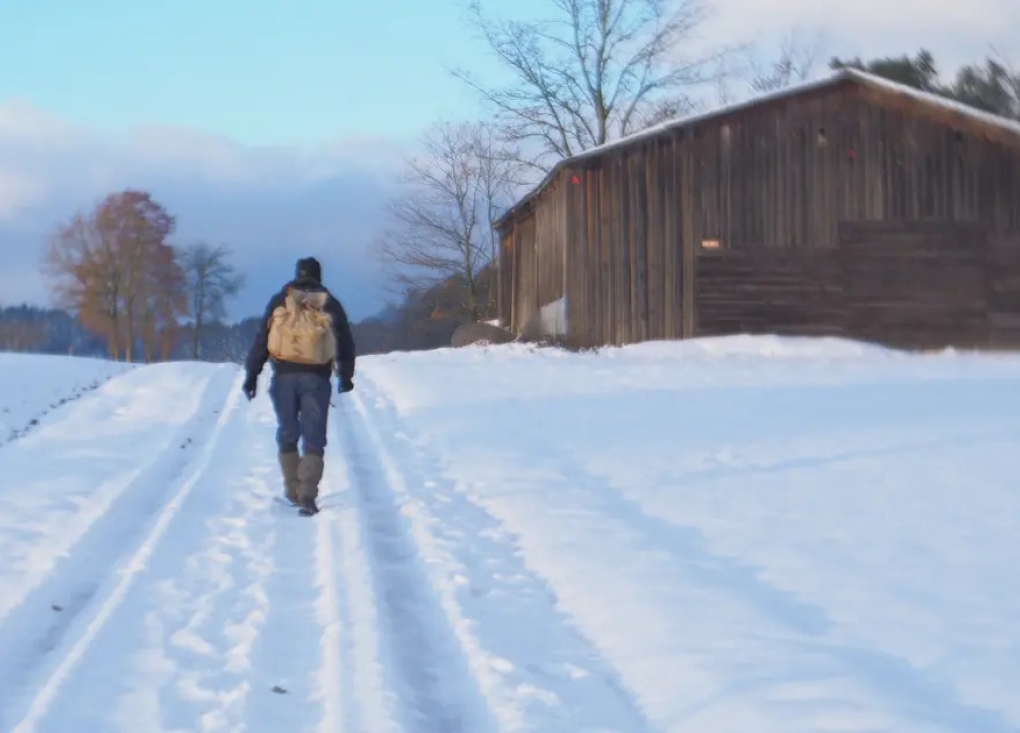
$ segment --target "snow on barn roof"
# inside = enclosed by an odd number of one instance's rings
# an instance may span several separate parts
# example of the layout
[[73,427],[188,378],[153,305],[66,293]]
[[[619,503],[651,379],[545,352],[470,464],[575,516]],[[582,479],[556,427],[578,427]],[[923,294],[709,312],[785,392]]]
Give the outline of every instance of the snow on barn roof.
[[768,102],[791,97],[846,81],[853,81],[885,93],[904,97],[927,106],[937,108],[971,121],[984,124],[1016,136],[1020,142],[1020,123],[932,93],[926,92],[857,69],[845,68],[824,77],[752,97],[742,101],[666,121],[619,139],[593,147],[574,156],[559,160],[537,186],[493,222],[494,227],[500,226],[546,188],[564,167],[669,131],[680,129],[702,122],[757,106]]

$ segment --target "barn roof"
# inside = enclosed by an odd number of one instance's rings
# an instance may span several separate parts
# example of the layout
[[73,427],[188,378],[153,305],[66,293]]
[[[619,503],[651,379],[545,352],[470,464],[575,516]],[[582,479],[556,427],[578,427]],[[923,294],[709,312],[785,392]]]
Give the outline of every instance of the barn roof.
[[967,120],[986,125],[1016,137],[1020,143],[1020,123],[955,101],[855,69],[844,68],[824,77],[753,97],[743,101],[667,121],[619,139],[594,147],[574,156],[559,160],[538,185],[494,221],[492,226],[499,227],[541,193],[563,168],[571,165],[667,132],[682,129],[701,122],[724,116],[769,102],[797,96],[812,91],[834,86],[840,83],[850,81],[875,90],[902,98],[955,115]]

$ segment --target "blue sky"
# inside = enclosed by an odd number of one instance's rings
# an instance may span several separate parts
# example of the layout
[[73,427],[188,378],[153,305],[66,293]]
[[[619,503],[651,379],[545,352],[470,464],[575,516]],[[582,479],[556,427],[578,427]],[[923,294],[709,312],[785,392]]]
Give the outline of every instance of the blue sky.
[[[384,207],[399,173],[401,156],[412,150],[416,137],[433,121],[480,116],[477,98],[447,71],[458,64],[493,82],[503,73],[466,25],[466,0],[59,0],[3,0],[0,4],[0,304],[52,302],[38,266],[49,234],[56,226],[110,192],[127,186],[148,188],[179,220],[178,243],[202,239],[229,244],[249,283],[228,310],[232,319],[257,314],[270,294],[291,273],[295,259],[312,253],[323,261],[325,276],[355,318],[365,317],[385,305],[381,277],[368,248],[386,221]],[[984,57],[993,43],[1020,59],[1015,30],[1020,24],[1020,4],[1015,0],[858,0],[852,4],[809,0],[713,0],[717,13],[698,35],[705,46],[748,41],[767,53],[791,27],[824,32],[819,71],[830,56],[914,53],[923,44],[946,68]],[[489,9],[524,19],[549,7],[549,0],[483,0]]]
[[221,133],[245,144],[307,144],[339,136],[369,134],[387,137],[412,137],[434,117],[470,115],[476,105],[464,86],[445,72],[444,67],[469,62],[478,72],[497,73],[478,41],[466,32],[464,2],[427,0],[306,0],[287,2],[272,0],[6,0],[0,6],[0,68],[12,70],[1,77],[0,93],[30,99],[43,107],[101,131],[121,132],[142,124],[177,125]]

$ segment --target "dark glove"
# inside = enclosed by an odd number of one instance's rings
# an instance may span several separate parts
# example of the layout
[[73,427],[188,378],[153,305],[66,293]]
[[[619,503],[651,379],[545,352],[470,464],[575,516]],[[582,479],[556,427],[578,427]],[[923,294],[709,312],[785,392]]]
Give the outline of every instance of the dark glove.
[[343,394],[352,391],[354,388],[353,379],[346,377],[341,377],[341,378],[338,384],[338,394]]
[[258,375],[248,374],[243,386],[243,392],[250,401],[256,396]]

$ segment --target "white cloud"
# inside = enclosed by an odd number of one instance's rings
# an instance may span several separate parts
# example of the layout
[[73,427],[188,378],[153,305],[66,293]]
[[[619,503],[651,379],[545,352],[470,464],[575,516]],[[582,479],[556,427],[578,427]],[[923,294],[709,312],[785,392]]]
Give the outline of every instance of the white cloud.
[[1020,26],[1020,3],[1015,0],[972,0],[966,3],[959,0],[859,0],[852,2],[817,0],[714,0],[711,20],[698,29],[699,47],[712,47],[722,43],[750,42],[766,58],[774,54],[780,39],[793,28],[799,28],[806,36],[820,30],[825,37],[814,71],[824,73],[831,56],[872,58],[879,56],[913,54],[922,46],[932,52],[945,78],[950,78],[961,64],[980,62],[996,47],[999,51],[1014,54],[1014,62],[1020,67],[1020,45],[1015,36],[1015,29]]
[[79,143],[90,137],[86,131],[21,99],[7,99],[0,106],[0,143],[10,145],[41,147],[62,147],[68,144]]
[[28,301],[44,305],[46,288],[38,267],[48,236],[54,227],[109,193],[127,187],[147,188],[178,219],[178,243],[201,238],[232,245],[237,263],[248,274],[248,285],[230,312],[237,318],[259,312],[270,292],[292,274],[294,260],[311,253],[322,259],[326,276],[355,316],[367,315],[380,305],[376,288],[379,279],[366,249],[381,222],[382,210],[403,151],[395,141],[378,139],[337,140],[313,149],[247,147],[225,137],[173,127],[140,128],[122,137],[104,136],[82,129],[20,100],[0,103],[0,269],[3,273],[2,302]]
[[45,189],[42,181],[20,172],[0,170],[0,222],[12,219],[20,212],[39,204],[45,199]]

